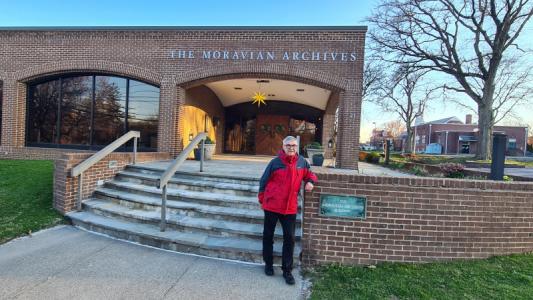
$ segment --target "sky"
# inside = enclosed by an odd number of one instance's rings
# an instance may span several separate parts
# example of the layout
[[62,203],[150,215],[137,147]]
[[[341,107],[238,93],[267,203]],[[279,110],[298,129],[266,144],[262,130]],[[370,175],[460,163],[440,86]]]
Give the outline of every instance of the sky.
[[[176,0],[172,1],[102,0],[81,1],[73,0],[27,0],[23,1],[9,0],[0,0],[0,27],[23,26],[349,26],[368,25],[364,20],[371,12],[377,1],[373,0],[308,0],[226,1],[198,0],[188,1]],[[399,118],[391,114],[382,113],[377,106],[364,102],[361,123],[361,141],[367,140],[374,126],[379,127],[386,122]],[[463,120],[468,111],[455,105],[437,98],[424,114],[424,120],[429,121],[452,116],[456,116]],[[527,114],[527,108],[523,107],[517,110],[517,118],[506,120],[507,124],[533,124],[533,116]],[[533,34],[532,26],[528,26],[527,33]],[[531,40],[527,40],[533,49]]]

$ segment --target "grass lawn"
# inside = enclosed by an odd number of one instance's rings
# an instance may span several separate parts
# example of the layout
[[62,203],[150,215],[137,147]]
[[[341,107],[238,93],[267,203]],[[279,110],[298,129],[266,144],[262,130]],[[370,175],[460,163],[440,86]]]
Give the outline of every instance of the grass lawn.
[[[490,160],[477,160],[471,156],[447,156],[433,155],[417,154],[415,158],[411,160],[406,158],[399,154],[391,154],[391,160],[399,162],[405,162],[409,161],[427,164],[434,165],[442,163],[457,163],[464,164],[468,161],[483,163],[490,163]],[[522,165],[526,167],[533,167],[533,161],[521,161],[510,159],[506,159],[505,163],[515,165]]]
[[17,237],[60,223],[63,219],[61,215],[52,208],[53,196],[53,161],[1,160],[0,160],[0,244]]
[[374,269],[362,267],[348,267],[335,265],[318,268],[310,274],[313,284],[311,299],[533,299],[533,253],[525,254],[493,257],[485,260],[460,261],[444,263],[414,264],[392,263],[379,264]]

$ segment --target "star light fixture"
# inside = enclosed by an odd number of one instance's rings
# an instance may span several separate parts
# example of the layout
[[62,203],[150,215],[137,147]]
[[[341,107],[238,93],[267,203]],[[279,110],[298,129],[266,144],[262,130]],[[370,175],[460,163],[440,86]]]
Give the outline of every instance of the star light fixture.
[[258,103],[257,104],[259,108],[261,104],[266,105],[266,101],[265,103],[266,98],[265,94],[261,92],[255,92],[254,96],[252,98],[253,101],[252,104]]

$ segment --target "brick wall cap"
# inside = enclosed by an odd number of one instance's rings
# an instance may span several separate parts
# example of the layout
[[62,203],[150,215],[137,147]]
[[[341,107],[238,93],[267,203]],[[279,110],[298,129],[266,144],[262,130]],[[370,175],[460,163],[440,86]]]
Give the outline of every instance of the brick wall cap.
[[459,188],[481,190],[503,190],[526,191],[533,191],[533,182],[509,182],[486,180],[476,180],[460,179],[446,178],[424,177],[408,177],[376,176],[357,174],[358,170],[354,170],[331,168],[317,168],[313,167],[312,170],[318,177],[319,181],[329,181],[328,176],[336,176],[337,180],[343,182],[353,182],[379,184],[386,184],[427,187]]

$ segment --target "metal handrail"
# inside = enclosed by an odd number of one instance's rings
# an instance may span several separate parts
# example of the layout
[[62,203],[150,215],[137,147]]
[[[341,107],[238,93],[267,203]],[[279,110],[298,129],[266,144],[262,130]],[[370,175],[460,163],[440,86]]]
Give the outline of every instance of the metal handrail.
[[87,159],[79,164],[71,170],[71,177],[78,177],[78,200],[76,204],[77,210],[81,210],[82,195],[83,181],[83,172],[88,169],[118,148],[133,138],[134,139],[133,150],[133,163],[136,164],[138,138],[140,138],[140,131],[130,131],[116,140]]
[[207,133],[203,132],[197,135],[190,143],[174,160],[166,170],[161,176],[158,181],[158,188],[163,190],[162,191],[161,220],[160,225],[160,230],[165,232],[166,226],[166,211],[167,189],[167,184],[170,179],[196,146],[201,142],[200,153],[200,172],[203,172],[203,168],[204,154],[205,148],[204,146]]

